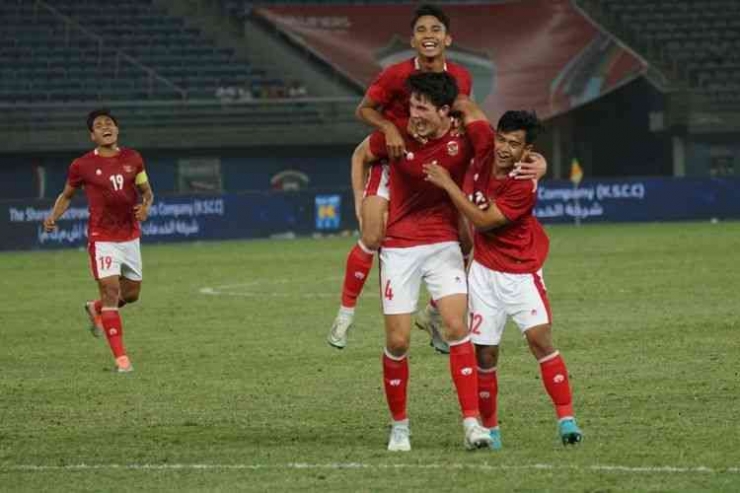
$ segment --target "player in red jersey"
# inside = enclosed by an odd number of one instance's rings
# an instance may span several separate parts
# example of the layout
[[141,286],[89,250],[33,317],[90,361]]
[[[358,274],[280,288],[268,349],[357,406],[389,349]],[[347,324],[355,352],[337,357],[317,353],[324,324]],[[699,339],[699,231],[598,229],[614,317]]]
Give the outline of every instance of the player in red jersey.
[[[357,115],[360,120],[373,126],[384,134],[389,158],[394,159],[401,157],[405,151],[405,143],[398,128],[403,129],[408,117],[409,94],[406,85],[407,76],[419,72],[446,72],[456,78],[460,94],[470,97],[472,81],[470,74],[464,67],[447,61],[445,57],[445,50],[452,42],[449,19],[439,7],[423,4],[415,12],[411,22],[412,33],[410,44],[417,52],[417,56],[388,67],[380,73],[370,86],[357,109]],[[347,345],[347,333],[353,323],[355,306],[371,269],[373,260],[385,234],[385,219],[387,215],[389,195],[388,184],[389,168],[387,163],[379,163],[371,168],[370,176],[354,173],[352,177],[356,213],[360,224],[361,238],[347,256],[340,308],[327,338],[330,345],[341,349]],[[447,345],[433,324],[425,324],[432,337],[433,344],[439,351],[448,352]],[[358,146],[353,157],[355,161],[362,158],[363,143]],[[436,309],[427,307],[432,317],[439,318]],[[352,168],[362,170],[361,165]]]
[[552,343],[550,307],[542,276],[542,267],[548,253],[549,241],[545,231],[532,213],[536,200],[536,181],[516,181],[509,176],[511,168],[531,150],[540,126],[536,114],[523,111],[509,111],[502,116],[497,125],[495,154],[488,164],[491,168],[487,183],[476,183],[470,173],[466,178],[464,190],[460,189],[458,181],[443,168],[432,164],[425,166],[428,181],[437,185],[447,192],[457,208],[474,228],[474,258],[469,270],[469,312],[471,336],[476,348],[478,364],[479,405],[484,426],[490,428],[494,448],[502,448],[497,416],[497,366],[500,340],[508,317],[512,317],[527,340],[530,350],[539,363],[543,384],[553,403],[559,422],[559,433],[564,444],[578,444],[582,439],[582,433],[575,421],[567,369],[563,359]]
[[57,220],[64,214],[77,190],[82,187],[87,197],[90,216],[88,222],[88,247],[92,273],[98,284],[100,299],[85,303],[85,310],[90,318],[92,335],[105,334],[114,356],[117,372],[129,372],[133,370],[123,343],[123,325],[118,311],[120,307],[138,300],[142,282],[142,266],[139,240],[141,232],[139,222],[146,220],[153,200],[153,195],[140,154],[132,149],[118,147],[119,128],[115,117],[107,110],[97,110],[90,113],[87,120],[90,137],[96,146],[94,150],[74,160],[69,169],[67,181],[50,214],[44,221],[44,227],[48,231],[55,229]]
[[[389,185],[393,198],[390,202],[387,228],[380,253],[381,296],[385,320],[386,345],[383,356],[383,373],[386,396],[393,421],[388,447],[392,451],[410,451],[409,424],[406,410],[410,333],[422,280],[436,302],[445,326],[450,348],[450,370],[463,416],[464,442],[468,449],[488,447],[491,442],[489,430],[482,427],[478,420],[477,373],[474,349],[469,337],[466,321],[467,283],[458,232],[459,216],[448,196],[444,192],[425,181],[422,164],[435,161],[447,169],[454,179],[461,183],[473,155],[471,140],[479,142],[481,147],[493,148],[493,133],[487,122],[467,121],[465,132],[453,126],[449,113],[457,95],[455,79],[447,73],[420,72],[409,77],[407,82],[411,91],[408,130],[402,132],[406,152],[402,158],[391,161]],[[383,133],[377,130],[368,139],[361,154],[365,165],[389,157],[387,143]]]

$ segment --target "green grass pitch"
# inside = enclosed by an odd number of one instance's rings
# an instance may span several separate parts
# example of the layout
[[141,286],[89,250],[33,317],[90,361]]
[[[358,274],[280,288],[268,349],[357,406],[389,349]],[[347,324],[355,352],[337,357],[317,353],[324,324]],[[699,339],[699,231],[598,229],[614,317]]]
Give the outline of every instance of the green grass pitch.
[[343,352],[328,347],[325,337],[336,311],[344,260],[352,240],[345,238],[143,246],[145,280],[140,303],[123,309],[126,341],[136,372],[128,375],[114,374],[107,344],[88,335],[82,302],[95,294],[84,251],[0,254],[0,490],[7,491],[535,491],[740,491],[740,321],[740,223],[712,223],[550,227],[551,253],[544,272],[554,314],[555,341],[569,365],[576,412],[586,437],[581,447],[565,449],[557,440],[554,413],[538,378],[538,368],[514,326],[509,325],[503,341],[500,369],[500,411],[504,450],[465,452],[446,356],[433,353],[423,332],[413,332],[409,401],[413,451],[407,454],[386,453],[388,415],[383,395],[380,360],[383,337],[375,268],[360,302],[349,346]]

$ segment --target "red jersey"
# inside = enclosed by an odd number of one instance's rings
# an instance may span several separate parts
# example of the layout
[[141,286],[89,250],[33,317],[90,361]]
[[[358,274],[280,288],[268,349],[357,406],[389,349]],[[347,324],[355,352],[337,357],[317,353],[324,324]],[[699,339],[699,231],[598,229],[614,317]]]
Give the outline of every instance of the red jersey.
[[[386,67],[376,78],[365,93],[367,97],[383,107],[382,114],[400,128],[401,121],[409,117],[409,104],[410,94],[406,86],[406,81],[408,77],[419,70],[417,58],[414,58]],[[462,66],[449,62],[445,62],[445,70],[455,78],[460,93],[469,96],[471,92],[472,80],[469,72]]]
[[[407,134],[404,127],[402,133],[406,144],[407,156],[391,163],[390,184],[390,202],[384,247],[403,248],[449,241],[458,241],[458,213],[447,193],[442,189],[425,180],[423,165],[435,161],[441,166],[447,169],[453,179],[458,185],[462,184],[468,166],[474,155],[474,148],[471,141],[493,143],[493,133],[487,122],[477,122],[468,126],[465,134],[453,128],[441,138],[421,144]],[[376,131],[370,136],[370,150],[377,158],[387,158],[386,142],[382,132]]]
[[134,208],[138,201],[138,195],[135,178],[144,171],[144,163],[139,153],[135,150],[122,148],[117,155],[110,157],[103,157],[92,151],[74,160],[69,169],[67,183],[74,188],[84,187],[87,198],[90,215],[88,223],[88,241],[124,242],[140,237],[140,226],[134,215]]
[[[532,213],[536,200],[536,180],[519,180],[509,177],[500,179],[490,176],[485,196],[493,202],[510,222],[503,226],[485,233],[474,231],[474,259],[484,266],[495,271],[520,274],[537,272],[543,265],[549,250],[549,240],[542,226]],[[469,195],[474,193],[472,171],[465,178],[465,193]],[[477,188],[483,188],[479,184]]]

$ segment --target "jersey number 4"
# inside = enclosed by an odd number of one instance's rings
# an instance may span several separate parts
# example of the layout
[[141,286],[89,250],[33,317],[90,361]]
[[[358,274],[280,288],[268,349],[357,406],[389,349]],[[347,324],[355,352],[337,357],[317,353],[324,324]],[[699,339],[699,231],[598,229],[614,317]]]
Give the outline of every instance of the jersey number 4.
[[111,175],[109,178],[112,183],[112,184],[114,191],[119,191],[123,189],[124,181],[124,177],[120,174],[116,174],[118,175]]
[[393,292],[391,288],[390,281],[391,280],[387,280],[385,288],[384,291],[384,297],[390,301],[393,299]]

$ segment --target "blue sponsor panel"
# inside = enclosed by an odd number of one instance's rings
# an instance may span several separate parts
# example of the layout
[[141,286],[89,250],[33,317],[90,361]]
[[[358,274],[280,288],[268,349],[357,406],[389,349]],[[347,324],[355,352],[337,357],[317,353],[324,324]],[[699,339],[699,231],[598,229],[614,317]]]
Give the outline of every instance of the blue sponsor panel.
[[315,198],[315,228],[320,231],[325,230],[338,230],[341,225],[341,196],[337,194],[332,195],[317,195]]
[[[324,216],[320,222],[315,192],[265,192],[261,193],[229,194],[214,196],[171,196],[157,197],[150,211],[149,219],[141,224],[144,243],[257,238],[289,232],[297,234],[309,234],[320,229],[333,230],[355,228],[354,215],[341,210],[342,205],[351,203],[339,194],[318,196],[330,198],[324,207]],[[85,201],[75,201],[58,223],[58,230],[48,233],[43,230],[42,222],[54,205],[50,199],[0,202],[0,250],[47,249],[85,246],[87,242],[87,220],[89,215]],[[341,220],[349,217],[352,221],[346,224]],[[350,198],[350,192],[343,192]]]
[[537,192],[538,198],[534,213],[542,223],[569,223],[649,221],[666,221],[697,220],[714,218],[723,219],[740,218],[740,179],[730,178],[647,178],[643,179],[618,179],[602,180],[584,179],[577,188],[570,181],[561,180],[540,182]]

